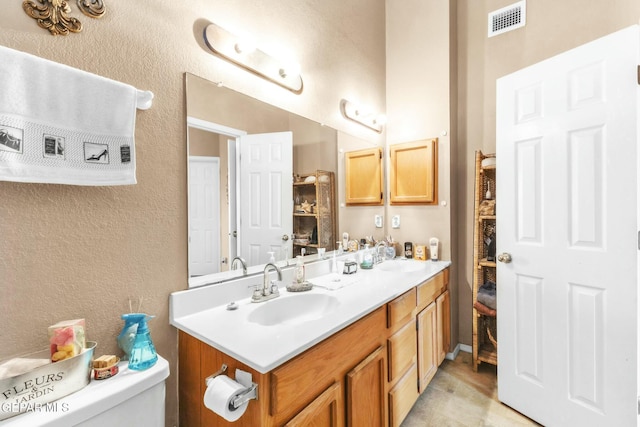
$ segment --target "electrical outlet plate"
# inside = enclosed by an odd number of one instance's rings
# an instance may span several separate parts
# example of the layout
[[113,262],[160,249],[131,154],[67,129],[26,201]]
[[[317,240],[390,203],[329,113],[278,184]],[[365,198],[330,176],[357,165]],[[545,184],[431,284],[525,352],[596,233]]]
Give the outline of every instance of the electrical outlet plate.
[[374,220],[376,228],[382,228],[383,224],[383,219],[382,215],[375,215],[374,218]]
[[400,216],[398,215],[394,215],[392,218],[392,228],[396,229],[399,228],[400,228]]

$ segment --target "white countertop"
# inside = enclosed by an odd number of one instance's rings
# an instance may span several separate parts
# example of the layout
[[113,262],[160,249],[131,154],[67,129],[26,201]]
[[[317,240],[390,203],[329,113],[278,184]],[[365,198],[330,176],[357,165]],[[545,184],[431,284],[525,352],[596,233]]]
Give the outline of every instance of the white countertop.
[[[283,272],[283,283],[280,297],[261,303],[252,303],[250,299],[253,284],[262,283],[262,275],[254,276],[219,284],[176,292],[170,296],[170,323],[179,329],[255,369],[261,373],[267,373],[275,368],[373,311],[382,305],[440,272],[450,265],[450,261],[437,261],[393,260],[377,265],[371,270],[360,269],[353,275],[329,275],[329,260],[307,265],[307,280],[315,284],[330,283],[332,278],[339,278],[347,285],[334,291],[316,286],[310,291],[302,293],[286,291],[284,286],[292,275],[291,269]],[[313,295],[323,294],[335,297],[338,303],[327,315],[316,319],[280,323],[272,326],[266,326],[249,321],[252,312],[273,301],[295,297],[302,294]],[[389,271],[394,265],[410,267],[407,272]],[[233,300],[238,304],[238,309],[230,311],[225,306]]]

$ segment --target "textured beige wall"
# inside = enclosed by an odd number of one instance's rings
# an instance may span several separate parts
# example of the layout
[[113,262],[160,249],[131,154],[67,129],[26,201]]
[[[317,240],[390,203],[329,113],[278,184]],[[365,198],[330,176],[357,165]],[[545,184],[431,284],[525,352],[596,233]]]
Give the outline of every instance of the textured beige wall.
[[[116,353],[115,338],[122,325],[119,315],[129,310],[128,298],[144,297],[143,310],[157,316],[149,325],[159,353],[170,361],[172,373],[167,386],[167,425],[177,425],[177,332],[168,322],[168,295],[173,291],[187,288],[186,134],[183,72],[189,71],[255,97],[338,129],[369,138],[371,134],[342,118],[338,108],[341,97],[358,98],[382,110],[385,103],[384,2],[366,0],[322,2],[235,0],[177,2],[172,0],[107,1],[107,16],[95,21],[81,15],[70,1],[75,14],[86,24],[83,33],[54,38],[23,13],[20,2],[4,5],[0,20],[0,44],[111,78],[156,93],[152,109],[138,112],[136,129],[137,185],[121,187],[88,187],[0,182],[0,308],[4,318],[0,358],[46,347],[46,327],[59,320],[86,317],[89,338],[99,342],[98,353]],[[305,90],[297,96],[216,58],[203,49],[201,28],[208,20],[252,33],[262,44],[287,46],[299,60],[304,74]]]
[[531,0],[527,2],[527,21],[525,27],[487,39],[487,14],[494,10],[513,4],[513,0],[458,0],[458,82],[459,116],[457,146],[459,158],[455,166],[458,182],[455,196],[457,220],[454,226],[459,233],[458,244],[459,248],[456,264],[459,281],[458,285],[459,311],[459,341],[471,345],[471,291],[472,277],[474,152],[479,149],[486,153],[495,153],[495,86],[496,79],[552,56],[638,22],[640,18],[640,3],[636,0],[621,0],[613,2],[606,2],[595,0]]
[[[453,198],[452,177],[452,157],[455,131],[453,127],[455,123],[451,113],[456,101],[449,96],[456,82],[450,78],[455,69],[456,58],[452,56],[452,44],[449,33],[455,29],[455,18],[451,12],[451,0],[387,0],[387,145],[438,137],[438,204],[421,206],[387,206],[385,216],[387,233],[400,242],[410,241],[416,244],[428,244],[431,237],[440,239],[439,259],[451,260],[454,266],[451,277],[452,333],[452,345],[456,345],[458,341],[457,284],[455,251],[452,216],[456,208]],[[391,229],[391,220],[394,215],[400,215],[400,229]],[[387,166],[387,181],[389,175]]]

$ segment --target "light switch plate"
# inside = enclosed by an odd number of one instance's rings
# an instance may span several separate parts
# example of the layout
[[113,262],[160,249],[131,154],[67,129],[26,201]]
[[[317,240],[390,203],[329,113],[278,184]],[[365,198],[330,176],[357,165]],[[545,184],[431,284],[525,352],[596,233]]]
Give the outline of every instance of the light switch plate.
[[383,219],[382,215],[375,215],[374,218],[374,220],[376,228],[382,228],[383,226]]
[[400,216],[398,215],[394,215],[392,218],[392,228],[396,229],[399,228],[400,228]]

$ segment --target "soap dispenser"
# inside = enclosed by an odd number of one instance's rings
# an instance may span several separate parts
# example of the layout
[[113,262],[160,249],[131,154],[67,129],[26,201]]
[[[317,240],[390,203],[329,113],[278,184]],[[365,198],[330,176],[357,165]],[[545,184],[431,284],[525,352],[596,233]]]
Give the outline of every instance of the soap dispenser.
[[140,371],[145,370],[151,367],[157,362],[158,356],[151,339],[150,333],[146,322],[154,317],[141,313],[129,313],[122,316],[129,316],[137,325],[137,331],[131,348],[131,352],[128,365],[129,369]]

